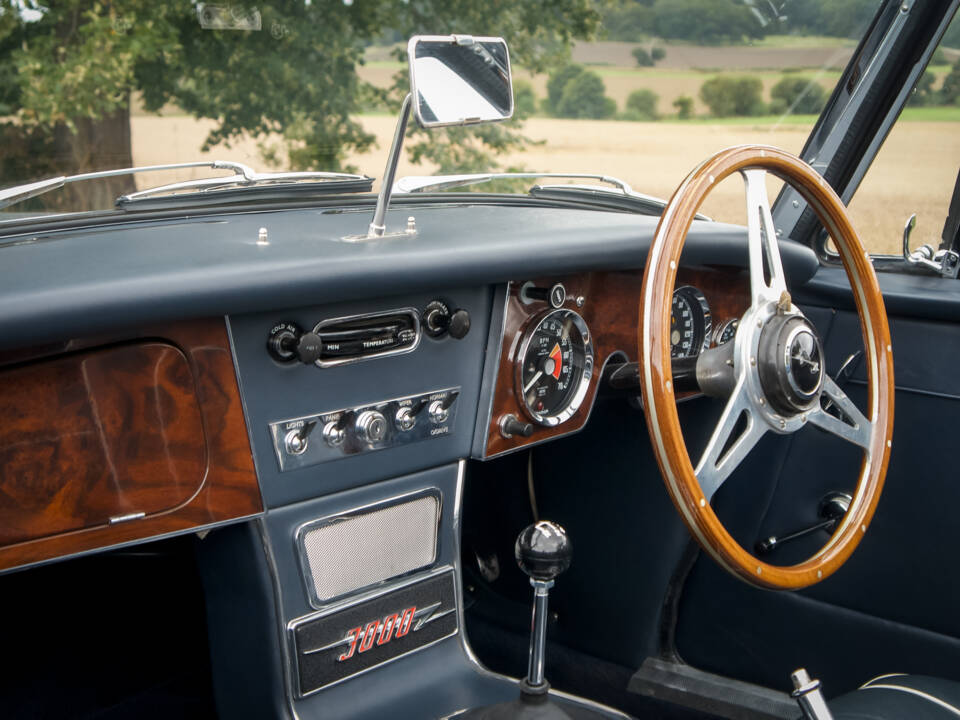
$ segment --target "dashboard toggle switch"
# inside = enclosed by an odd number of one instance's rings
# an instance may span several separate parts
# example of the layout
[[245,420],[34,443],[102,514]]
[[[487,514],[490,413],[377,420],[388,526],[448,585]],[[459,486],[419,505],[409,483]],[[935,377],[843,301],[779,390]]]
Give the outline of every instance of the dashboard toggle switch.
[[338,447],[342,445],[346,436],[346,432],[344,426],[345,414],[337,418],[329,421],[324,424],[322,434],[324,439],[328,446],[333,447]]
[[416,425],[418,415],[426,405],[428,401],[426,398],[420,398],[407,405],[401,405],[395,415],[395,424],[398,430],[405,432],[412,430]]
[[308,446],[308,437],[316,425],[316,421],[305,422],[305,423],[299,427],[289,430],[284,439],[284,446],[287,453],[293,455],[300,455],[304,453]]
[[449,418],[449,410],[459,395],[459,391],[453,391],[448,393],[445,397],[435,400],[431,402],[428,411],[431,421],[436,424],[442,424]]

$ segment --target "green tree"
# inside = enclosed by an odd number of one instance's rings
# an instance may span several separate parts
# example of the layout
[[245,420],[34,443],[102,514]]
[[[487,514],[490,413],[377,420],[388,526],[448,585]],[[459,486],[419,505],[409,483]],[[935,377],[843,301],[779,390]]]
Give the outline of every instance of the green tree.
[[626,110],[630,119],[643,120],[658,120],[657,105],[659,98],[656,93],[648,89],[640,89],[631,92],[626,101]]
[[662,60],[666,57],[666,50],[661,47],[652,47],[650,53],[650,55],[653,62],[656,63]]
[[[592,36],[600,19],[590,0],[541,0],[491,4],[481,0],[420,0],[415,5],[386,0],[369,0],[354,3],[283,0],[258,6],[262,29],[205,29],[198,20],[198,4],[190,0],[64,0],[40,4],[35,0],[0,0],[0,105],[17,120],[3,132],[47,144],[45,158],[57,157],[57,172],[67,173],[131,165],[130,106],[132,95],[141,94],[148,112],[172,103],[195,117],[213,120],[204,148],[229,144],[247,136],[281,135],[292,168],[333,170],[343,167],[348,153],[367,150],[375,140],[354,118],[361,108],[387,99],[384,93],[359,79],[356,67],[363,63],[364,47],[390,29],[404,36],[420,33],[480,32],[508,37],[513,62],[540,73],[567,57],[572,39]],[[481,154],[523,141],[514,129],[494,125],[494,132],[466,131]],[[109,198],[130,188],[130,178],[103,183]],[[39,164],[27,164],[4,180],[32,179]],[[437,132],[437,152],[451,150],[451,135]],[[235,21],[237,5],[227,5]],[[87,184],[72,186],[86,192]]]
[[547,88],[546,109],[552,114],[559,114],[559,107],[566,84],[571,80],[585,71],[584,66],[577,64],[567,64],[550,74],[547,84]]
[[679,96],[672,103],[673,107],[677,110],[678,118],[683,120],[691,118],[693,114],[693,99],[688,96]]
[[637,65],[641,67],[650,67],[654,65],[654,62],[649,52],[645,48],[638,46],[633,49],[631,53],[635,60]]
[[536,112],[537,100],[533,87],[529,82],[522,80],[514,80],[513,84],[514,104],[514,117],[521,120],[528,117]]
[[763,115],[766,109],[762,99],[762,84],[759,78],[748,76],[717,76],[705,82],[701,87],[700,96],[704,103],[710,108],[711,114],[717,117],[744,116]]
[[827,93],[820,84],[807,78],[795,76],[785,76],[771,88],[771,111],[778,114],[790,111],[795,114],[820,114],[826,102]]
[[600,76],[590,70],[585,70],[570,79],[565,85],[559,102],[556,107],[557,115],[561,117],[602,119],[612,117],[616,112],[616,102],[605,96],[605,86]]
[[939,94],[940,104],[947,105],[956,105],[960,104],[960,60],[958,60],[944,79]]

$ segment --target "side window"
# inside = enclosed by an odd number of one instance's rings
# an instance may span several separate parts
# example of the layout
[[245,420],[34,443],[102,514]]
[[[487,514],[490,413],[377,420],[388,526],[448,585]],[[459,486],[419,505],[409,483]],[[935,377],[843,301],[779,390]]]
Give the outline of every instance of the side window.
[[904,225],[912,214],[916,214],[916,224],[910,240],[911,250],[927,243],[935,250],[941,246],[941,238],[960,164],[960,21],[954,19],[912,95],[849,204],[849,212],[867,250],[874,254],[901,256]]

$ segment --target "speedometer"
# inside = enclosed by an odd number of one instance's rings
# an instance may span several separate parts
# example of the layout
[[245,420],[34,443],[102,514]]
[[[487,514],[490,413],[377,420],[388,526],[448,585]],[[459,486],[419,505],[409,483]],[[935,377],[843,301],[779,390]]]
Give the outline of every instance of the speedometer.
[[676,289],[673,294],[671,316],[671,354],[672,358],[694,357],[709,345],[712,327],[712,318],[708,303],[703,293],[693,286],[683,286]]
[[594,355],[592,342],[586,323],[580,315],[568,309],[559,309],[548,312],[535,321],[523,337],[517,357],[516,392],[526,413],[536,422],[546,426],[556,426],[573,416],[582,403],[593,371]]

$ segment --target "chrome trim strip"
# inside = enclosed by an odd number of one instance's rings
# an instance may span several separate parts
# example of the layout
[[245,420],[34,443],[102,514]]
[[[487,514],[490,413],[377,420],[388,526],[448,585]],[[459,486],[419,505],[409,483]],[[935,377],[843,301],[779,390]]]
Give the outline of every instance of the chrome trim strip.
[[375,359],[399,355],[413,352],[420,344],[422,335],[419,310],[412,307],[404,307],[399,309],[332,318],[322,320],[314,326],[313,332],[323,337],[323,327],[342,322],[371,319],[406,314],[412,318],[415,335],[415,339],[412,345],[381,351],[375,351],[361,356],[328,360],[319,359],[314,363],[317,367],[324,368],[335,367]]
[[[495,286],[495,287],[480,389],[477,418],[472,451],[472,456],[479,459],[485,459],[485,451],[489,437],[489,427],[492,420],[494,399],[504,338],[504,327],[510,295],[511,282]],[[485,408],[485,414],[481,415],[481,410]]]

